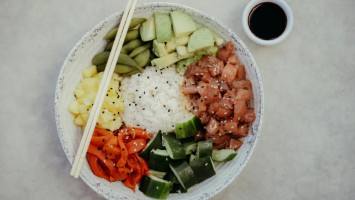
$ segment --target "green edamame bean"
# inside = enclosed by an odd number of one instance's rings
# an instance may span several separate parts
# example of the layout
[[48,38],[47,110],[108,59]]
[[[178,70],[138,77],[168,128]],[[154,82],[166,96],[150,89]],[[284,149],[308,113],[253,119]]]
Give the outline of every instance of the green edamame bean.
[[119,74],[123,74],[131,72],[134,70],[138,70],[137,69],[136,67],[129,66],[127,65],[117,64],[114,71],[115,72]]
[[134,57],[141,53],[145,50],[151,47],[151,43],[148,43],[142,46],[140,46],[134,49],[129,55],[129,57],[133,58]]
[[[105,68],[105,66],[108,60],[110,53],[111,52],[105,51],[103,52],[101,52],[94,56],[92,63],[97,66],[102,65],[104,65],[102,72]],[[128,65],[134,67],[138,67],[137,63],[131,58],[126,54],[120,53],[119,57],[117,61],[117,65],[118,64]]]
[[124,41],[124,43],[126,43],[135,39],[139,38],[139,30],[137,29],[133,29],[135,30],[128,31]]
[[146,50],[139,54],[134,58],[134,60],[140,68],[144,67],[145,66],[149,63],[150,57],[150,51],[151,50],[147,49]]
[[105,64],[107,61],[109,57],[110,53],[111,52],[105,51],[103,52],[101,52],[95,55],[92,60],[92,64],[95,65]]
[[106,64],[99,64],[101,65],[96,65],[97,69],[97,71],[98,73],[104,71],[106,66]]
[[142,70],[138,69],[135,69],[137,70],[134,70],[130,72],[122,74],[119,75],[123,76],[130,76],[134,74],[138,73]]
[[109,40],[114,39],[117,33],[118,28],[113,28],[115,29],[110,30],[104,37],[105,40]]
[[106,45],[105,50],[106,51],[111,51],[111,50],[113,46],[114,41],[111,41]]
[[134,49],[142,45],[144,43],[140,40],[138,39],[134,39],[136,40],[133,40],[124,45],[121,50],[121,53],[128,53],[132,51]]
[[129,28],[130,29],[135,27],[141,24],[146,21],[146,18],[133,18],[130,23]]
[[137,63],[131,58],[126,54],[122,53],[120,53],[117,63],[117,64],[121,64],[130,66],[134,67],[138,67]]

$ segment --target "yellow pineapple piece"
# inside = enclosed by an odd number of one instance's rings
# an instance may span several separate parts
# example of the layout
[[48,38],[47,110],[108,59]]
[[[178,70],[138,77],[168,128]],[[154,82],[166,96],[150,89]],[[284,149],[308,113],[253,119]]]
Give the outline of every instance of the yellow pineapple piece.
[[95,76],[94,78],[89,78],[83,79],[81,83],[81,87],[84,91],[88,93],[93,92],[97,92],[98,90],[98,80]]
[[81,115],[78,115],[74,120],[74,124],[78,126],[85,126],[86,125],[86,121],[84,121]]
[[95,65],[91,65],[87,66],[87,67],[83,69],[82,74],[83,78],[89,78],[97,74],[97,69]]

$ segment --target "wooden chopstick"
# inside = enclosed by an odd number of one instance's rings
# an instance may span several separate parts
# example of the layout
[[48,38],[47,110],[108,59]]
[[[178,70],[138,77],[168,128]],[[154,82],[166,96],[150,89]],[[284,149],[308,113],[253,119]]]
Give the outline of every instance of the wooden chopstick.
[[117,62],[120,52],[122,48],[125,37],[137,3],[137,0],[128,0],[125,10],[120,23],[108,61],[106,65],[102,79],[92,108],[86,125],[84,131],[74,162],[71,170],[70,175],[78,178],[80,173],[83,162],[85,159],[92,135],[93,134],[104,99],[105,95],[107,92],[111,78]]

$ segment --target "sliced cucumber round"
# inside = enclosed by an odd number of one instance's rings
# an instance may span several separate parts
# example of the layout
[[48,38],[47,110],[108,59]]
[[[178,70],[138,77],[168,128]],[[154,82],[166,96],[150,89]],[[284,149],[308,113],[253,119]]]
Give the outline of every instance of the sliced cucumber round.
[[178,159],[184,159],[186,158],[185,151],[180,140],[177,139],[174,134],[169,134],[162,134],[162,137],[163,143],[171,159],[177,160]]
[[180,139],[190,137],[194,135],[197,131],[201,129],[202,126],[200,121],[194,114],[194,116],[182,122],[175,123],[175,133],[177,138]]
[[161,179],[152,175],[147,175],[149,176],[144,176],[143,180],[142,180],[140,185],[139,190],[143,192],[146,196],[159,199],[165,199],[169,195],[171,187],[172,187],[172,183],[168,181]]
[[219,150],[213,150],[212,153],[212,160],[218,162],[224,162],[232,160],[237,154],[237,152],[233,149],[223,149]]
[[216,173],[216,171],[212,160],[210,156],[206,157],[204,157],[190,162],[190,165],[196,177],[197,182],[199,183],[215,175]]
[[155,137],[151,139],[148,143],[146,147],[139,155],[141,157],[146,160],[148,160],[150,155],[151,150],[156,149],[162,149],[162,133],[160,130],[155,136]]
[[164,172],[157,171],[150,169],[150,175],[152,175],[159,178],[163,179],[166,175],[168,173]]
[[210,140],[206,141],[199,141],[197,144],[197,153],[196,151],[197,158],[201,158],[209,156],[212,156],[213,142]]
[[189,164],[185,161],[180,161],[182,162],[173,162],[169,164],[171,171],[172,171],[183,188],[187,190],[189,188],[196,184],[196,178],[194,173],[192,169]]
[[169,168],[168,164],[169,158],[168,152],[166,150],[154,149],[150,152],[149,163],[149,168],[155,170],[163,172],[166,172],[168,169]]

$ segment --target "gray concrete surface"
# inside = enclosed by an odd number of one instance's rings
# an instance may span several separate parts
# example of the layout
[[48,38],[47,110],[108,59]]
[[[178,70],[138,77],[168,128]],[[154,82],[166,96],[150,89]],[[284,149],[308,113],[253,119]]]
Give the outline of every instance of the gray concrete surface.
[[[351,0],[336,1],[332,0],[287,0],[294,13],[295,22],[293,31],[288,39],[276,46],[264,47],[255,44],[248,39],[242,30],[241,21],[242,11],[248,0],[223,0],[217,1],[191,0],[181,0],[176,2],[196,8],[216,18],[231,28],[247,45],[257,61],[264,82],[265,98],[265,116],[261,135],[253,155],[245,168],[235,181],[213,199],[238,199],[245,200],[272,199],[288,200],[295,199],[349,200],[355,198],[355,62],[355,1]],[[102,199],[83,182],[69,177],[70,165],[65,156],[56,132],[53,103],[56,80],[62,63],[70,50],[83,34],[105,17],[123,8],[124,0],[104,0],[100,1],[36,0],[20,1],[0,0],[0,95],[0,125],[1,129],[0,148],[0,199]]]

